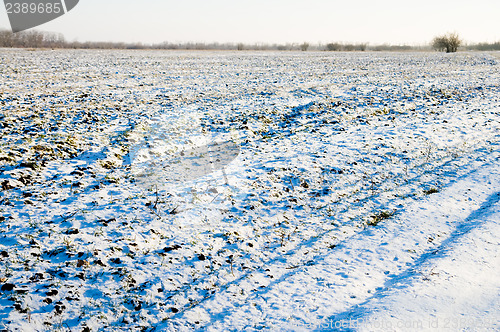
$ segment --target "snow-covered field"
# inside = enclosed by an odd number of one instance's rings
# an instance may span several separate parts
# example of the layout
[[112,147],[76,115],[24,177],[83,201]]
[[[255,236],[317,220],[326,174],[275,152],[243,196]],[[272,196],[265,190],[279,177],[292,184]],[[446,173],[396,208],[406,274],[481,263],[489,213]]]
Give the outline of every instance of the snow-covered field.
[[[0,329],[47,331],[113,331],[117,330],[178,331],[294,330],[395,331],[406,330],[471,331],[500,329],[500,262],[498,251],[500,228],[500,61],[494,53],[291,53],[116,51],[58,51],[0,50]],[[213,172],[207,169],[205,152],[217,145],[225,148]],[[186,161],[185,151],[194,151],[194,161]],[[165,170],[167,165],[176,168],[169,178]]]

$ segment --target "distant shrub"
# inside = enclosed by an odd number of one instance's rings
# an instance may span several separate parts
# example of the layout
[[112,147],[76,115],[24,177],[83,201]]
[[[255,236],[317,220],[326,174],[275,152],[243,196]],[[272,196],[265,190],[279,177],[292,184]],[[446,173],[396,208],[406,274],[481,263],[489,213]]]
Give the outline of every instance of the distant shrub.
[[470,45],[468,45],[468,49],[474,50],[485,51],[499,51],[500,49],[500,42],[497,42],[493,43],[482,43]]
[[310,43],[305,42],[304,43],[300,45],[301,52],[302,51],[307,51],[310,45],[308,44]]
[[345,44],[347,45],[343,45],[343,50],[346,51],[354,51],[354,49],[355,49],[353,44]]
[[329,51],[365,51],[367,47],[367,44],[347,44],[333,43],[329,43],[327,44],[326,45],[326,50]]
[[449,33],[446,35],[438,36],[434,38],[431,44],[434,49],[440,51],[445,51],[448,53],[456,52],[459,46],[460,47],[462,43],[462,42],[457,33]]
[[391,52],[395,51],[399,52],[400,51],[409,51],[414,50],[417,48],[409,45],[392,45],[385,44],[381,45],[372,46],[371,49],[371,50],[376,51],[391,51]]
[[342,47],[343,46],[338,43],[330,43],[326,44],[326,47],[327,51],[341,51]]

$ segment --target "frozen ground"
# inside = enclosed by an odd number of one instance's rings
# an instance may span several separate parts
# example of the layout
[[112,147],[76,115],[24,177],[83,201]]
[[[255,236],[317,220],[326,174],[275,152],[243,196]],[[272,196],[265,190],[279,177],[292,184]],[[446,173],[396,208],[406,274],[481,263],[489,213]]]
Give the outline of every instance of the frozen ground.
[[[487,53],[292,53],[109,51],[52,51],[0,50],[0,328],[11,330],[112,331],[122,329],[153,331],[224,330],[385,330],[499,330],[499,260],[498,256],[500,165],[499,135],[500,123],[499,58]],[[189,173],[163,180],[165,160],[178,160],[175,165],[185,165],[184,151],[194,151],[201,156],[216,141],[235,147],[211,174],[202,166]]]

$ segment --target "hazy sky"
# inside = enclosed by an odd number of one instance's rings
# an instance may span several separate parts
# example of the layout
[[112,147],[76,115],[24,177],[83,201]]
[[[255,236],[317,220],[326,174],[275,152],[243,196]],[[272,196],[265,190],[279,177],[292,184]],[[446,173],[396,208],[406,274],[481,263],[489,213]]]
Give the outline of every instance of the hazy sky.
[[[79,4],[67,14],[36,29],[63,33],[67,40],[90,41],[114,41],[156,43],[165,41],[178,42],[213,42],[278,43],[307,41],[312,43],[341,42],[368,42],[372,44],[390,43],[395,44],[427,44],[435,35],[447,32],[457,32],[467,42],[492,42],[500,40],[500,0],[415,0],[411,1],[397,0],[266,0],[80,0]],[[0,28],[11,28],[3,5],[0,9]]]

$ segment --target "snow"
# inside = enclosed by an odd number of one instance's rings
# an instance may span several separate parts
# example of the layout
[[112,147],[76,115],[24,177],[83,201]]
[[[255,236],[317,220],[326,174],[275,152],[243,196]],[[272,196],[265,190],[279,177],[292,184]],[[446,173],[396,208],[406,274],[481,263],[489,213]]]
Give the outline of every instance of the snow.
[[54,51],[0,50],[0,185],[0,327],[10,330],[113,330],[126,328],[161,331],[280,330],[308,331],[313,330],[498,330],[499,304],[498,259],[500,159],[499,143],[500,113],[498,58],[486,53],[378,53],[278,52]]

